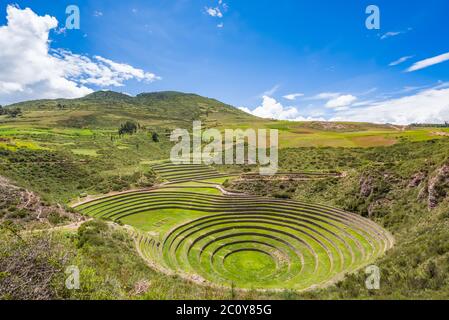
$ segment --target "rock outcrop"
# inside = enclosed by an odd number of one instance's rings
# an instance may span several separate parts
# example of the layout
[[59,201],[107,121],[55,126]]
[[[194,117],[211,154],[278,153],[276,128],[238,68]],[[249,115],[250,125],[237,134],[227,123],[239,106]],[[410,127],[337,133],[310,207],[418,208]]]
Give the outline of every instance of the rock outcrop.
[[63,220],[70,221],[80,221],[78,214],[65,211],[63,207],[59,205],[49,205],[43,202],[39,196],[33,192],[17,186],[8,179],[4,177],[0,176],[0,222],[7,220],[26,223],[31,222],[49,223],[53,224],[57,221]]
[[434,209],[445,199],[449,192],[449,164],[447,163],[436,170],[434,175],[430,179],[428,185],[427,191],[428,195],[428,205],[429,209]]

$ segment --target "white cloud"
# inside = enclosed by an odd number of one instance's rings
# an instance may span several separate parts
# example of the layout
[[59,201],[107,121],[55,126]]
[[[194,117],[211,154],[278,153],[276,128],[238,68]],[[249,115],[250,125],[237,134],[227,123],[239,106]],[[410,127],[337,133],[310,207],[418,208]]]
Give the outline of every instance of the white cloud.
[[262,98],[264,96],[271,96],[275,93],[277,92],[280,87],[280,85],[278,84],[276,85],[275,85],[271,88],[263,92],[259,97]]
[[324,92],[319,94],[318,94],[314,96],[307,98],[307,100],[326,100],[336,98],[340,96],[341,95],[340,93],[330,92]]
[[381,40],[387,39],[387,38],[396,36],[401,34],[403,32],[388,32],[386,33],[381,36]]
[[[351,107],[356,107],[369,105],[376,102],[376,100],[362,100],[364,101],[360,101],[352,104]],[[347,109],[349,109],[348,107]]]
[[249,114],[252,114],[252,112],[249,108],[245,107],[239,107],[239,109]]
[[319,118],[305,117],[301,116],[296,108],[291,106],[289,107],[284,107],[281,103],[277,101],[273,98],[268,96],[263,96],[262,105],[251,111],[251,110],[245,107],[239,109],[250,114],[263,118],[282,120],[297,121],[324,121],[324,118]]
[[387,39],[388,38],[397,36],[401,34],[404,34],[408,32],[413,30],[413,28],[407,28],[407,30],[403,31],[393,31],[387,32],[381,36],[379,35],[381,40]]
[[440,80],[439,80],[437,84],[434,88],[435,89],[449,88],[449,82],[444,82]]
[[296,98],[304,96],[304,94],[302,93],[291,93],[293,94],[289,94],[282,97],[285,98],[285,99],[293,101],[297,99]]
[[216,7],[214,8],[210,7],[206,7],[205,9],[207,14],[208,14],[213,17],[215,17],[222,18],[223,16],[222,12],[221,12],[220,8]]
[[124,81],[134,79],[145,81],[153,81],[161,78],[155,75],[133,67],[129,65],[115,62],[99,56],[90,57],[73,53],[67,50],[49,48],[49,31],[57,28],[58,22],[55,18],[48,15],[38,16],[29,8],[22,10],[10,4],[7,8],[7,25],[0,28],[0,104],[7,104],[24,100],[48,98],[73,98],[83,96],[94,91],[86,85],[95,85],[100,87],[109,86],[122,86]]
[[441,89],[432,88],[413,95],[403,97],[369,104],[365,107],[356,108],[352,108],[348,110],[338,112],[329,120],[334,121],[358,121],[380,123],[390,123],[403,125],[413,123],[441,123],[445,121],[449,121],[449,88]]
[[377,87],[372,87],[374,88],[371,88],[363,92],[356,94],[359,96],[363,96],[370,95],[370,94],[375,92],[379,90],[378,89]]
[[133,79],[140,81],[145,81],[152,82],[161,78],[152,73],[145,72],[141,69],[135,68],[127,64],[118,63],[100,56],[94,56],[93,59],[86,56],[75,54],[69,51],[59,49],[53,51],[53,56],[65,62],[65,66],[67,77],[85,85],[90,84],[102,87],[114,86],[117,87],[123,86],[123,82]]
[[218,24],[217,25],[218,28],[223,28],[224,26],[224,24],[222,23],[220,23]]
[[444,54],[423,60],[417,62],[407,69],[407,72],[411,72],[419,70],[438,64],[449,60],[449,52]]
[[228,5],[221,0],[218,0],[218,2],[217,6],[213,7],[205,7],[205,12],[212,17],[219,18],[223,18],[224,14],[228,9],[229,8]]
[[323,98],[321,100],[329,99],[326,104],[327,109],[315,109],[316,113],[307,117],[302,116],[296,107],[288,106],[284,106],[273,98],[264,95],[262,104],[252,111],[247,108],[240,108],[241,110],[259,117],[274,119],[294,121],[347,121],[381,123],[388,123],[402,125],[413,123],[441,123],[445,121],[449,121],[449,82],[444,82],[440,81],[432,87],[398,98],[391,98],[380,101],[372,100],[357,101],[357,97],[349,94],[345,95],[330,93],[323,93],[313,97],[314,99]]
[[265,95],[263,98],[262,105],[258,107],[251,112],[250,113],[256,116],[263,118],[278,119],[282,120],[293,119],[299,116],[297,109],[293,107],[288,107],[284,108],[282,104],[276,101],[275,99]]
[[92,14],[96,17],[100,17],[103,16],[103,12],[99,11],[94,11],[94,14]]
[[394,61],[389,64],[389,66],[395,66],[400,64],[414,57],[412,56],[406,56],[399,58],[400,59]]
[[356,97],[352,95],[341,95],[328,101],[325,106],[328,108],[343,110],[343,108],[347,108],[348,107],[357,100],[357,97]]
[[[323,92],[311,97],[306,98],[305,100],[327,100],[325,107],[331,109],[339,111],[348,109],[358,98],[353,95],[349,95],[351,94],[344,95],[340,93],[336,92]],[[374,91],[374,87],[373,89],[364,94],[367,94]]]

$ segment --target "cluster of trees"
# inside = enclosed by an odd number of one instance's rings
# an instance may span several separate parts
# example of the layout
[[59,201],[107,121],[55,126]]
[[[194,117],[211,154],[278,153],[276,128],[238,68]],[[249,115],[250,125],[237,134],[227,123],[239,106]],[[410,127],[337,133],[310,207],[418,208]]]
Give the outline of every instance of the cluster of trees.
[[20,108],[5,108],[0,105],[0,115],[7,115],[13,118],[15,118],[22,115],[22,112]]
[[[120,137],[121,136],[127,134],[135,134],[140,128],[140,124],[132,121],[126,121],[125,123],[121,125],[118,131]],[[158,142],[160,141],[159,136],[157,132],[150,133],[153,142]],[[111,135],[111,140],[113,140],[112,136]]]
[[122,123],[121,125],[118,132],[120,136],[126,134],[134,134],[137,132],[138,126],[135,122],[130,121],[126,121],[123,125]]
[[410,125],[413,127],[432,127],[447,128],[449,127],[449,123],[448,121],[444,121],[446,122],[438,124],[422,123],[414,123]]

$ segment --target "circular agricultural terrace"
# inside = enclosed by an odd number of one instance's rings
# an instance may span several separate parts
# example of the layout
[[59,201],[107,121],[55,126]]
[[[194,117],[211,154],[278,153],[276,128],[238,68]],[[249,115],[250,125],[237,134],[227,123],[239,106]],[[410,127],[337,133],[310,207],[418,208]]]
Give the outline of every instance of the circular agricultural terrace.
[[[166,186],[153,190],[129,192],[106,197],[79,205],[75,208],[86,215],[110,219],[132,225],[137,230],[136,237],[139,252],[158,270],[175,273],[187,279],[207,284],[248,289],[283,289],[302,290],[329,283],[343,275],[371,263],[393,245],[392,235],[373,222],[360,216],[330,207],[295,201],[244,195],[226,195],[207,183],[185,182]],[[201,170],[202,177],[205,171]]]

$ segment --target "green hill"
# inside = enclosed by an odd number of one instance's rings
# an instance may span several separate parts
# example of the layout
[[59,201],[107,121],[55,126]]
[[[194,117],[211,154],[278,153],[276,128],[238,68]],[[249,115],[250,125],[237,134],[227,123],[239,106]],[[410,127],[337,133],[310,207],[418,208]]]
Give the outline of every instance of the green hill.
[[171,91],[164,92],[142,93],[134,97],[121,93],[110,91],[98,91],[81,98],[73,99],[38,100],[23,102],[8,106],[8,108],[21,108],[25,113],[20,122],[35,122],[39,121],[40,125],[55,126],[59,125],[66,127],[98,129],[115,128],[125,121],[130,120],[138,122],[144,125],[160,125],[166,127],[174,126],[189,127],[193,120],[202,120],[206,123],[212,124],[216,126],[229,122],[237,123],[257,120],[257,118],[231,106],[220,102],[214,99],[207,98],[194,94],[189,94]]
[[110,91],[97,91],[82,98],[74,99],[39,100],[23,102],[8,106],[7,108],[19,108],[24,112],[21,116],[13,118],[4,115],[0,117],[0,126],[31,129],[31,128],[64,129],[117,130],[125,121],[133,121],[143,127],[161,131],[168,132],[176,128],[191,128],[193,120],[202,120],[203,128],[234,129],[279,129],[279,148],[306,147],[367,147],[392,145],[400,141],[419,141],[443,138],[447,135],[447,128],[420,127],[405,127],[386,124],[379,124],[344,122],[300,122],[264,119],[248,114],[232,106],[213,99],[200,96],[195,94],[170,91],[147,93],[141,93],[134,97],[121,93]]

